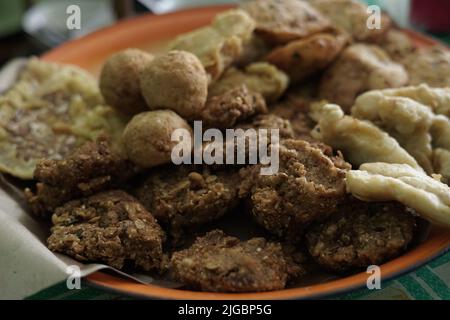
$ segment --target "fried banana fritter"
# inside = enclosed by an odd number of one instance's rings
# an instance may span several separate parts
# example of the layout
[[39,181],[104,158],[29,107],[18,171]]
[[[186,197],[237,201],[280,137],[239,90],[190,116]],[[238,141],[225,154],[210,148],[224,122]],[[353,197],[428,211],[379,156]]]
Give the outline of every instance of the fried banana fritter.
[[136,266],[146,271],[159,269],[163,258],[162,245],[164,238],[164,233],[152,215],[134,198],[123,191],[115,190],[97,194],[88,198],[71,201],[56,210],[52,218],[53,225],[50,236],[47,241],[50,250],[67,254],[80,261],[103,262],[113,267],[121,269],[127,261],[133,261]]
[[268,111],[265,101],[261,94],[251,92],[248,90],[246,85],[238,85],[235,89],[231,89],[223,94],[209,98],[201,116],[205,127],[219,128],[224,129],[231,128],[238,122],[260,113],[267,113]]
[[348,42],[348,37],[343,34],[319,33],[306,38],[291,42],[284,46],[276,48],[269,53],[265,59],[270,63],[287,73],[292,83],[299,82],[316,73],[326,68],[329,64],[333,62]]
[[214,230],[199,238],[195,242],[190,248],[174,253],[171,260],[172,271],[176,279],[188,285],[205,291],[222,292],[255,292],[275,290],[284,288],[288,277],[288,266],[285,260],[281,244],[268,242],[263,238],[254,238],[244,242],[234,237],[226,236],[221,230]]
[[138,170],[131,162],[112,150],[107,140],[100,139],[96,142],[90,142],[85,144],[65,159],[61,160],[56,160],[46,159],[39,162],[34,173],[35,179],[39,181],[37,184],[35,194],[31,189],[26,189],[25,192],[30,209],[36,215],[45,217],[52,213],[58,207],[70,200],[84,196],[89,196],[103,190],[122,186],[126,181],[135,175]]
[[388,55],[378,46],[363,44],[354,44],[344,50],[339,57],[325,73],[322,78],[319,90],[319,96],[324,99],[341,106],[345,112],[348,112],[358,95],[363,92],[374,89],[380,89],[401,87],[407,84],[409,79],[408,75],[403,66],[392,61]]
[[342,169],[335,164],[332,158],[324,154],[321,149],[302,140],[285,140],[280,144],[279,155],[279,172],[272,175],[260,175],[260,165],[251,166],[241,169],[240,174],[243,180],[240,187],[239,193],[241,197],[249,198],[251,211],[256,220],[268,230],[278,236],[295,241],[299,240],[304,229],[312,222],[325,218],[330,214],[336,211],[337,206],[345,197],[345,176],[346,170]]
[[149,173],[148,177],[138,186],[135,192],[136,196],[143,204],[160,222],[169,226],[170,234],[175,242],[181,242],[182,237],[187,229],[196,227],[219,218],[238,204],[238,174],[230,170],[213,170],[208,167],[180,166],[169,166],[163,169],[159,168]]
[[298,0],[255,0],[242,3],[241,8],[248,12],[251,17],[256,21],[256,33],[262,37],[267,41],[276,44],[285,44],[291,41],[299,39],[324,30],[330,26],[328,19],[306,2]]
[[306,233],[307,247],[314,260],[320,265],[329,270],[341,272],[357,268],[364,268],[370,265],[379,265],[388,260],[397,256],[405,249],[412,239],[415,226],[415,219],[402,204],[392,202],[380,203],[370,203],[355,200],[341,208],[339,213],[334,215],[328,220],[313,227]]

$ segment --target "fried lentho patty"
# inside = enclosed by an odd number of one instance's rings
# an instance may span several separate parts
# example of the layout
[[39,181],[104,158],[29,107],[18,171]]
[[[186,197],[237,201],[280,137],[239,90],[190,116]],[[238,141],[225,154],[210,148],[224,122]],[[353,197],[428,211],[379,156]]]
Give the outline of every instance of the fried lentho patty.
[[205,291],[224,292],[253,292],[275,290],[284,288],[288,277],[288,266],[283,255],[282,246],[277,243],[268,242],[263,238],[255,238],[242,242],[237,238],[228,236],[219,230],[214,230],[199,238],[195,242],[190,248],[174,253],[171,260],[172,271],[176,279],[188,285]]
[[319,32],[329,27],[329,21],[320,13],[306,2],[297,0],[255,0],[242,3],[241,8],[248,12],[251,17],[256,21],[256,33],[271,43],[282,44]]
[[34,174],[34,178],[38,181],[35,192],[30,189],[26,189],[25,192],[29,207],[33,213],[39,216],[46,217],[53,213],[55,209],[70,200],[85,196],[89,196],[103,190],[117,187],[121,187],[132,177],[136,174],[138,170],[131,162],[112,150],[110,144],[107,140],[100,139],[95,142],[88,142],[68,156],[61,160],[43,159],[37,165]]
[[95,79],[80,69],[72,66],[66,66],[44,62],[37,59],[31,59],[25,68],[18,81],[5,95],[0,97],[0,170],[23,179],[32,179],[34,170],[39,159],[61,159],[85,142],[93,140],[102,135],[110,136],[113,142],[117,142],[126,122],[112,109],[105,105],[96,83]]
[[302,234],[302,230],[314,221],[326,218],[330,214],[336,211],[338,204],[342,202],[345,197],[345,171],[340,167],[342,163],[338,161],[339,167],[334,163],[332,158],[326,155],[320,148],[302,140],[284,140],[280,146],[279,153],[279,172],[272,175],[260,175],[260,165],[250,166],[241,170],[240,174],[243,180],[240,189],[240,196],[249,198],[251,211],[257,222],[275,235],[298,241]]
[[205,166],[169,166],[151,171],[148,176],[137,188],[135,192],[136,196],[143,204],[161,223],[168,224],[175,242],[180,241],[187,228],[196,227],[219,218],[238,204],[237,190],[239,181],[237,173],[230,170],[213,170]]
[[97,194],[91,197],[69,202],[57,209],[52,217],[53,226],[51,230],[51,235],[47,241],[50,250],[67,254],[81,261],[104,262],[116,268],[122,268],[127,261],[132,261],[136,266],[145,270],[158,270],[161,266],[163,254],[162,245],[164,238],[164,233],[152,215],[134,198],[123,191],[114,190]]
[[325,268],[340,272],[356,268],[364,268],[370,265],[379,265],[388,260],[397,256],[405,249],[412,239],[415,226],[415,219],[402,204],[390,202],[380,203],[370,203],[354,200],[353,202],[342,207],[339,213],[333,216],[328,220],[315,226],[308,231],[306,235],[308,249],[315,261]]

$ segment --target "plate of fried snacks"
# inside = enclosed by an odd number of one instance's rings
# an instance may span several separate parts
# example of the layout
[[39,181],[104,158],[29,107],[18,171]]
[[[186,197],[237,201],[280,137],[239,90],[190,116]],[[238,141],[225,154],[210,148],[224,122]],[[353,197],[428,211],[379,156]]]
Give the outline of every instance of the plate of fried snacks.
[[199,8],[158,16],[148,15],[125,21],[65,44],[38,58],[28,59],[15,83],[0,96],[0,171],[11,181],[23,188],[29,214],[48,223],[47,249],[84,263],[101,263],[130,274],[139,273],[161,280],[161,284],[142,284],[110,272],[98,272],[86,277],[91,284],[137,296],[173,299],[287,299],[324,297],[366,286],[369,276],[378,270],[383,281],[410,271],[445,252],[450,246],[450,50],[427,36],[398,28],[388,15],[381,13],[378,27],[368,27],[369,14],[365,5],[353,0],[258,0],[242,2],[238,7],[222,6]]

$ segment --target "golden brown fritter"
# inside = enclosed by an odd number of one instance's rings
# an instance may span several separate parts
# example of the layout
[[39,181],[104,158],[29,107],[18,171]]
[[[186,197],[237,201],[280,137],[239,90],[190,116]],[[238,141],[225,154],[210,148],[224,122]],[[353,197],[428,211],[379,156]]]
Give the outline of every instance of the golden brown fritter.
[[288,74],[291,82],[293,83],[301,81],[314,74],[326,68],[329,64],[333,62],[348,42],[348,37],[342,33],[319,33],[299,40],[293,41],[284,46],[276,48],[266,56],[265,60],[274,65]]
[[308,250],[316,262],[327,269],[340,272],[358,268],[364,268],[370,265],[378,265],[399,255],[411,241],[415,227],[415,219],[406,209],[403,205],[394,202],[372,203],[355,200],[340,208],[340,212],[334,215],[328,220],[311,228],[306,235]]
[[190,248],[174,253],[171,260],[173,274],[178,281],[190,286],[204,291],[223,292],[256,292],[283,289],[288,278],[288,268],[284,256],[281,245],[277,243],[268,242],[263,238],[254,238],[244,242],[236,238],[228,236],[219,230],[214,230],[199,238],[195,242]]
[[325,73],[322,78],[319,90],[319,96],[324,99],[341,106],[345,112],[348,112],[358,95],[363,92],[374,89],[379,89],[401,87],[407,84],[409,79],[408,75],[403,66],[392,61],[386,53],[379,47],[374,45],[360,44],[354,44],[344,50],[339,57]]
[[272,47],[260,36],[253,33],[250,39],[245,43],[244,43],[241,55],[234,61],[234,64],[240,67],[244,67],[249,64],[253,63],[257,61],[261,61],[265,55],[269,53]]
[[240,170],[242,181],[239,192],[239,196],[248,198],[252,213],[256,220],[269,231],[280,237],[286,238],[297,242],[302,234],[302,230],[311,223],[324,218],[336,211],[337,207],[345,198],[345,170],[337,166],[330,157],[326,155],[321,149],[302,140],[285,140],[280,144],[279,153],[279,172],[272,175],[260,175],[260,165],[249,166]]
[[241,6],[256,22],[256,33],[271,43],[280,44],[285,44],[291,41],[302,38],[321,31],[329,27],[329,20],[306,2],[297,0],[255,0],[253,1],[244,2]]
[[163,255],[162,250],[162,245],[164,238],[164,233],[152,215],[134,198],[123,191],[115,190],[97,194],[88,198],[71,201],[56,210],[52,218],[53,225],[50,236],[47,241],[50,250],[67,254],[80,261],[103,262],[113,267],[121,269],[127,261],[133,261],[136,266],[145,270],[158,270],[161,265]]
[[246,85],[238,85],[237,87],[217,96],[210,97],[207,102],[201,117],[204,127],[207,127],[223,129],[232,128],[236,123],[244,120],[257,114],[263,113],[267,113],[267,107],[264,99],[260,93],[254,93],[248,90]]
[[332,25],[347,32],[355,41],[368,42],[377,42],[384,38],[386,32],[390,29],[392,22],[388,15],[382,13],[381,16],[379,28],[368,28],[368,23],[373,22],[370,18],[371,14],[365,4],[357,0],[310,0],[312,6],[320,12],[324,16],[330,20]]
[[26,195],[29,207],[34,214],[45,217],[52,213],[58,207],[70,200],[85,196],[92,195],[100,191],[117,187],[121,187],[127,180],[133,177],[138,170],[133,164],[117,153],[111,150],[108,140],[99,139],[97,142],[86,143],[65,159],[59,160],[43,159],[37,166],[34,175],[37,181],[35,194],[29,189],[24,190]]
[[147,209],[162,223],[168,226],[172,237],[175,243],[182,242],[182,237],[187,229],[197,227],[222,217],[228,211],[234,208],[239,202],[237,197],[238,185],[238,174],[230,170],[214,170],[206,166],[171,166],[159,168],[150,172],[148,176],[137,188],[135,192],[136,196]]

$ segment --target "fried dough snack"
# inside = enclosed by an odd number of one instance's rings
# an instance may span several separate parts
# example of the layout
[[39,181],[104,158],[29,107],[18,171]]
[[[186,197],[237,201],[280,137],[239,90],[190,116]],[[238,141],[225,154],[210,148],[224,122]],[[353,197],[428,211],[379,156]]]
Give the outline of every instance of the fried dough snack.
[[311,133],[313,137],[329,145],[335,149],[343,152],[345,159],[355,166],[370,162],[382,162],[407,164],[416,169],[422,171],[422,169],[413,157],[400,146],[398,142],[371,122],[357,119],[350,116],[346,116],[339,106],[331,104],[322,105],[318,104],[312,106],[319,110],[312,110],[319,123]]
[[341,272],[356,268],[365,268],[371,265],[379,265],[403,252],[412,239],[415,226],[415,221],[413,217],[404,206],[394,202],[380,203],[371,203],[354,200],[342,207],[339,213],[331,216],[328,220],[313,227],[306,234],[307,246],[311,255],[317,263],[328,270]]
[[122,191],[115,190],[97,194],[88,198],[72,201],[57,209],[52,217],[53,226],[51,230],[51,234],[47,241],[50,250],[67,254],[80,261],[103,262],[113,267],[121,269],[127,261],[133,261],[136,266],[147,271],[160,269],[163,255],[162,246],[164,239],[164,233],[151,214],[133,197]]
[[294,138],[294,131],[292,125],[290,121],[278,116],[272,112],[268,114],[260,115],[253,118],[249,121],[240,124],[235,127],[240,128],[244,130],[253,128],[257,130],[262,129],[268,129],[266,130],[275,129],[279,129],[279,135],[281,139]]
[[210,127],[222,129],[232,128],[236,123],[258,114],[267,113],[268,111],[265,101],[261,94],[250,92],[244,84],[228,91],[220,95],[209,98],[204,108],[201,118],[205,127]]
[[368,29],[368,24],[370,13],[367,12],[367,6],[359,1],[351,0],[311,0],[309,3],[331,21],[331,24],[335,27],[346,31],[355,41],[370,42],[375,42],[381,40],[389,29],[392,23],[390,18],[384,13],[381,15],[380,28]]
[[336,210],[337,206],[345,197],[344,183],[345,171],[336,165],[331,157],[325,155],[321,149],[302,140],[285,140],[280,144],[279,157],[279,171],[272,175],[260,175],[260,165],[249,166],[240,170],[242,180],[239,193],[241,197],[249,198],[252,213],[258,223],[274,234],[294,241],[298,241],[304,229],[312,222],[325,218]]
[[409,74],[411,85],[419,85],[424,83],[434,87],[450,87],[450,53],[447,48],[440,46],[435,46],[429,47],[420,48],[404,57],[403,59],[399,60],[405,67]]
[[410,37],[404,32],[400,30],[396,29],[392,29],[387,32],[385,37],[379,44],[389,55],[394,61],[401,63],[401,60],[409,54],[415,52],[416,48]]
[[238,204],[238,178],[237,173],[230,170],[213,170],[206,166],[201,167],[187,166],[168,166],[163,169],[159,168],[149,173],[148,177],[137,187],[135,193],[140,202],[162,223],[168,225],[170,229],[170,234],[175,242],[181,242],[183,234],[188,230],[219,218]]
[[125,119],[110,107],[105,105],[96,81],[92,76],[77,67],[46,62],[33,58],[27,64],[15,85],[0,98],[0,171],[22,179],[31,180],[36,165],[41,158],[62,159],[87,141],[93,141],[100,136],[109,136],[114,146],[119,144],[120,136],[125,124]]
[[285,260],[282,248],[279,243],[268,242],[263,238],[255,238],[242,242],[237,238],[228,236],[219,230],[214,230],[201,237],[197,238],[195,242],[190,248],[174,253],[171,260],[174,275],[177,280],[195,288],[205,291],[222,292],[255,292],[275,290],[284,288],[288,277],[288,266]]
[[437,148],[433,150],[433,164],[434,172],[442,176],[442,181],[445,183],[449,184],[450,182],[450,151],[445,149]]
[[48,159],[42,160],[38,163],[34,174],[34,178],[39,181],[36,186],[36,192],[34,193],[29,189],[25,189],[25,193],[29,207],[32,213],[39,216],[46,217],[50,214],[58,207],[70,200],[91,195],[103,190],[120,187],[137,173],[138,169],[129,161],[117,153],[112,150],[108,141],[100,139],[96,142],[86,143],[66,158],[62,160],[54,160]]
[[260,93],[268,103],[274,102],[281,97],[287,88],[290,80],[286,74],[272,65],[265,62],[249,64],[244,70],[242,70],[232,67],[227,70],[219,80],[210,86],[209,91],[209,96],[215,96],[220,95],[243,84],[252,92]]
[[301,81],[310,76],[324,69],[335,60],[338,55],[347,43],[348,39],[344,34],[320,33],[299,40],[293,41],[284,46],[276,48],[269,53],[265,59],[270,63],[276,66],[288,74],[290,79],[293,83]]
[[234,62],[235,66],[244,67],[249,64],[259,61],[262,61],[265,55],[267,55],[271,50],[271,46],[260,36],[253,33],[250,39],[244,44],[243,49],[241,54]]
[[250,38],[253,32],[255,26],[255,22],[245,11],[233,9],[217,15],[210,26],[204,27],[176,37],[169,45],[170,50],[182,50],[190,52],[194,54],[199,58],[209,75],[212,81],[218,79],[225,69],[236,59],[243,53],[243,46]]
[[255,0],[242,3],[241,8],[248,12],[256,22],[256,33],[262,37],[268,42],[276,44],[285,44],[291,41],[299,39],[327,29],[329,26],[329,21],[324,17],[314,8],[304,1],[294,0]]
[[333,65],[326,71],[321,80],[319,91],[319,96],[324,99],[341,106],[347,113],[358,95],[362,92],[374,89],[394,88],[403,86],[408,83],[408,76],[403,66],[392,61],[386,53],[378,46],[363,44],[355,44],[345,49]]
[[450,227],[450,187],[443,183],[405,164],[372,163],[362,164],[359,170],[352,170],[347,172],[346,183],[347,191],[357,198],[366,201],[397,201],[415,210],[424,218],[436,224],[441,225],[446,227]]

